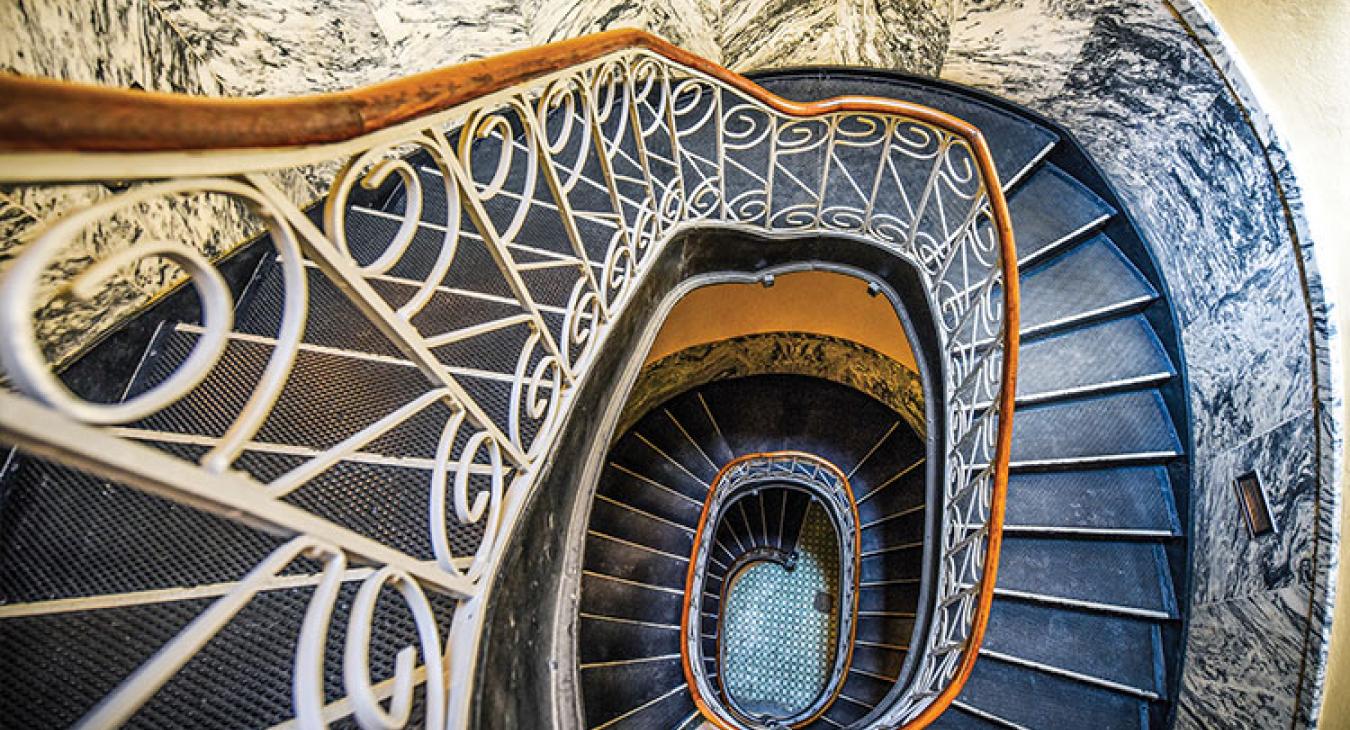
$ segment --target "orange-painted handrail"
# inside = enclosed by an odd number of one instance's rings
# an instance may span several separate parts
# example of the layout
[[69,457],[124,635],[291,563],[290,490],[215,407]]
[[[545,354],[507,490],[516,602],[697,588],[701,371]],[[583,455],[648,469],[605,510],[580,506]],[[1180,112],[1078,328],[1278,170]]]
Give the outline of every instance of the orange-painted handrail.
[[[705,531],[709,514],[718,494],[718,486],[732,469],[748,461],[784,458],[804,458],[824,467],[833,474],[843,488],[851,511],[854,525],[860,525],[857,503],[846,475],[832,463],[805,452],[788,450],[745,454],[730,461],[721,468],[712,482],[698,521],[686,578],[685,593],[681,611],[681,660],[683,672],[698,710],[711,723],[721,730],[741,730],[723,721],[697,689],[692,661],[686,639],[689,631],[691,596],[696,589],[697,556]],[[851,662],[856,632],[856,620],[850,622],[850,635],[846,643],[846,653],[840,678],[835,683],[828,700],[824,702],[816,713],[792,726],[803,727],[815,721],[827,710],[840,693]],[[849,609],[855,620],[858,610],[861,550],[861,530],[856,528],[853,532],[853,602]],[[719,629],[718,642],[723,635]]]
[[785,100],[736,73],[640,30],[619,29],[495,56],[351,90],[285,98],[215,98],[114,88],[0,74],[0,151],[188,151],[295,147],[346,141],[461,104],[618,51],[642,48],[719,80],[785,114],[805,117],[845,111],[897,114],[934,124],[972,141],[980,135],[975,127],[953,116],[917,104],[873,97],[841,97],[812,103]]
[[1015,246],[1008,209],[988,145],[977,128],[963,120],[919,104],[875,97],[845,96],[814,102],[797,102],[781,98],[740,75],[640,30],[620,29],[514,52],[347,91],[274,99],[222,99],[108,88],[53,80],[0,75],[0,153],[49,152],[121,153],[295,148],[344,142],[468,102],[622,50],[643,49],[717,80],[785,115],[811,118],[841,112],[866,112],[907,117],[945,130],[967,141],[986,188],[990,210],[1000,242],[1004,308],[1000,411],[993,470],[994,481],[985,566],[971,636],[954,679],[931,705],[904,727],[909,730],[924,728],[948,708],[970,676],[988,620],[1001,541],[1011,440],[1020,309]]

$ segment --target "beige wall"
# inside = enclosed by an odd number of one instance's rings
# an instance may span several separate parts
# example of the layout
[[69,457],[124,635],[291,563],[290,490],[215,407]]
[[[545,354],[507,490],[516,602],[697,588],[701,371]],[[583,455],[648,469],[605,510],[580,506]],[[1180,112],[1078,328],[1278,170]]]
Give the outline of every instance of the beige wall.
[[891,358],[912,371],[916,369],[914,356],[895,310],[885,296],[869,296],[866,283],[856,278],[831,272],[802,272],[777,276],[774,286],[766,288],[758,284],[718,284],[696,289],[676,304],[663,325],[648,355],[648,363],[691,346],[749,334],[792,331],[828,335],[863,344]]
[[[1338,321],[1343,343],[1350,341],[1350,255],[1350,184],[1346,177],[1350,167],[1350,0],[1205,0],[1225,31],[1231,37],[1269,114],[1289,145],[1290,156],[1301,186],[1319,262],[1329,295],[1340,304]],[[1328,730],[1350,728],[1350,592],[1350,553],[1346,552],[1350,526],[1350,501],[1342,499],[1339,595],[1336,603],[1329,674],[1320,726]],[[1350,351],[1341,352],[1342,382],[1350,381]],[[1342,423],[1350,423],[1350,400],[1346,401]],[[1349,468],[1343,484],[1350,483]],[[1350,468],[1350,458],[1342,465]]]

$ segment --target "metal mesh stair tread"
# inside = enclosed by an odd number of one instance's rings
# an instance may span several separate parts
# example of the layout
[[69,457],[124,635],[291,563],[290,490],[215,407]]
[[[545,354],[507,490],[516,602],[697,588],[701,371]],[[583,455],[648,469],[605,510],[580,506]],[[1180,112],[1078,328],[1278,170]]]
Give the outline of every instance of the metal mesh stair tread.
[[1018,408],[1011,456],[1013,464],[1052,462],[1062,460],[1091,460],[1097,458],[1169,455],[1181,453],[1181,445],[1162,397],[1156,390],[1149,389]]
[[1141,314],[1098,323],[1023,343],[1019,351],[1017,393],[1019,398],[1050,395],[1059,392],[1082,391],[1098,386],[1131,381],[1149,380],[1156,382],[1172,376],[1174,371],[1154,331]]
[[1165,553],[1160,545],[1143,542],[1115,542],[1010,536],[1005,539],[999,567],[997,589],[1053,602],[1057,599],[1100,607],[1104,610],[1121,609],[1168,617],[1175,615],[1175,600],[1172,594]]
[[960,701],[1005,721],[1029,728],[1100,728],[1104,730],[1142,730],[1147,727],[1146,701],[1065,678],[985,657],[978,662],[961,695]]
[[[1155,696],[1166,694],[1161,682],[1161,638],[1157,624],[1125,617],[1056,608],[1022,601],[1000,599],[995,601],[982,650],[1117,685]],[[1130,651],[1103,651],[1102,647],[1131,647]]]
[[1009,481],[1005,529],[1047,529],[1111,531],[1146,531],[1176,534],[1180,529],[1165,466],[1147,466],[1106,468],[1088,471],[1025,473],[1012,474]]
[[1097,234],[1087,240],[1029,269],[1021,276],[1021,328],[1025,333],[1094,313],[1115,310],[1155,299],[1159,295],[1153,288],[1105,235]]

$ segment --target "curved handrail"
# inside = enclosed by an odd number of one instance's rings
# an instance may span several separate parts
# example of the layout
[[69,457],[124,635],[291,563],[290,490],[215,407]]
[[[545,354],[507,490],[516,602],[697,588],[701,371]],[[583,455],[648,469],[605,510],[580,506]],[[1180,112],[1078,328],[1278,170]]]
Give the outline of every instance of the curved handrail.
[[104,87],[96,85],[0,74],[0,94],[7,102],[0,109],[0,151],[41,151],[132,152],[278,148],[344,142],[466,103],[618,51],[644,49],[716,79],[782,113],[803,118],[845,111],[897,114],[925,121],[961,135],[973,144],[983,144],[978,129],[957,117],[914,103],[874,97],[846,96],[815,102],[797,102],[781,98],[743,76],[639,29],[616,29],[456,65],[351,90],[281,98],[215,98]]
[[[491,58],[351,91],[286,99],[221,100],[0,76],[0,180],[27,183],[61,180],[165,180],[117,192],[48,225],[17,259],[0,286],[0,356],[7,374],[30,399],[0,393],[0,439],[132,486],[283,534],[312,536],[333,552],[399,571],[400,580],[461,598],[480,596],[511,527],[506,495],[527,490],[577,382],[657,244],[680,226],[703,222],[760,227],[773,232],[868,234],[927,269],[947,332],[1001,327],[951,347],[947,391],[970,398],[944,443],[958,463],[943,475],[950,503],[970,498],[983,521],[972,535],[944,535],[954,564],[960,551],[980,585],[957,586],[969,631],[928,674],[944,687],[936,696],[915,697],[897,724],[921,728],[946,709],[970,674],[988,618],[999,551],[1011,440],[1018,336],[1017,265],[1010,216],[987,143],[972,124],[915,103],[857,96],[810,102],[787,101],[732,72],[640,31],[619,30]],[[143,395],[113,407],[82,401],[51,374],[35,333],[44,277],[61,251],[89,227],[148,203],[191,195],[223,197],[251,212],[270,232],[284,275],[285,314],[260,383],[238,417],[198,466],[135,444],[135,427],[111,435],[95,427],[124,426],[167,407],[201,384],[219,360],[232,326],[230,292],[211,263],[194,248],[158,241],[137,243],[70,277],[76,297],[88,299],[121,270],[145,258],[173,261],[200,292],[205,317],[197,348],[172,377]],[[307,317],[307,266],[334,284],[429,382],[429,391],[269,484],[260,483],[231,469],[273,410],[294,367]],[[449,415],[431,464],[433,566],[280,500],[348,456],[435,404],[447,406]],[[827,219],[826,193],[835,133],[847,121],[875,125],[884,116],[885,150],[903,122],[946,134],[932,160],[926,197],[952,149],[962,147],[958,182],[971,182],[970,216],[921,253],[915,251],[923,200],[906,234],[892,225],[886,238],[859,216]],[[773,209],[771,195],[735,209],[706,178],[686,192],[680,146],[709,116],[681,129],[677,96],[699,86],[769,118],[767,186],[779,175],[774,145],[800,142],[805,121],[829,130],[824,169],[806,204]],[[490,251],[522,313],[492,324],[530,328],[511,385],[509,426],[494,421],[433,350],[484,330],[423,333],[414,322],[453,262],[463,214]],[[555,337],[510,251],[541,185],[546,182],[581,271],[566,306],[563,337]],[[595,260],[576,229],[568,196],[584,170],[553,160],[552,102],[571,104],[592,128],[577,137],[602,168],[602,180],[588,180],[612,200],[618,232],[609,250]],[[410,147],[430,154],[446,198],[443,247],[425,281],[399,282],[417,289],[407,301],[387,303],[370,281],[387,275],[418,232],[422,190],[413,167],[397,157]],[[344,235],[344,204],[355,185],[377,186],[397,174],[411,193],[399,230],[373,263],[355,256]],[[328,159],[347,160],[334,183],[321,230],[263,172]],[[646,186],[638,220],[631,223],[609,157],[623,152],[601,127],[620,118],[620,133],[636,136],[636,184]],[[518,215],[506,222],[487,206],[522,194],[508,187],[511,149],[519,141],[532,166]],[[462,524],[484,524],[484,538],[472,556],[456,555],[445,535],[448,511]],[[640,125],[638,110],[603,116],[596,95],[608,103],[653,92],[661,119]],[[478,145],[496,146],[502,159],[490,181],[476,178]],[[648,155],[642,134],[654,130],[674,149]],[[484,469],[491,488],[471,494],[469,474]],[[874,199],[888,161],[883,151],[872,188]],[[987,232],[994,238],[984,250],[964,243]],[[467,676],[470,655],[459,655],[456,676]],[[508,114],[527,130],[518,140]],[[702,151],[720,156],[724,139]],[[975,442],[978,455],[957,453]],[[519,422],[536,423],[531,437]]]
[[[691,644],[701,640],[701,631],[691,631],[691,608],[701,604],[702,582],[700,577],[705,569],[712,539],[720,521],[722,506],[730,507],[730,498],[747,485],[752,486],[763,481],[815,481],[792,473],[792,466],[806,464],[829,475],[838,494],[820,497],[840,511],[847,510],[843,518],[849,534],[840,531],[841,550],[845,541],[852,543],[843,553],[852,557],[850,569],[841,571],[841,594],[851,596],[850,606],[840,606],[840,612],[847,610],[847,637],[840,636],[844,654],[840,659],[835,678],[826,688],[830,692],[813,703],[814,709],[809,715],[793,722],[791,727],[803,727],[813,722],[826,712],[842,690],[851,663],[856,631],[861,563],[861,525],[856,502],[847,476],[834,463],[798,450],[745,454],[730,461],[719,470],[712,483],[700,514],[693,540],[680,619],[682,669],[695,704],[706,719],[721,730],[739,730],[722,716],[703,693],[691,652]],[[762,471],[741,475],[736,472],[761,466]],[[787,472],[766,469],[788,465]],[[725,580],[730,580],[733,575],[729,570]],[[720,630],[717,642],[723,642]]]

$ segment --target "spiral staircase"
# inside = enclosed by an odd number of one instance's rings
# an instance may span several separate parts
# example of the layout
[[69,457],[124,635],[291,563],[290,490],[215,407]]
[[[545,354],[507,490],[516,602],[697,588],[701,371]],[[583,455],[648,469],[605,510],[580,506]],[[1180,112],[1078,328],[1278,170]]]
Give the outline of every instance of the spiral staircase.
[[[44,406],[8,397],[3,439],[17,444],[0,479],[0,644],[5,650],[0,726],[269,726],[292,722],[399,726],[438,719],[484,727],[527,727],[532,705],[540,725],[572,725],[567,709],[546,711],[522,689],[516,710],[492,700],[529,684],[548,694],[574,676],[577,722],[587,728],[899,727],[933,704],[974,645],[979,656],[954,701],[931,722],[935,728],[1168,728],[1186,591],[1186,420],[1173,315],[1147,248],[1101,175],[1063,130],[1025,110],[942,82],[853,69],[799,69],[754,76],[769,93],[804,102],[844,95],[906,100],[965,120],[987,140],[1017,239],[1021,342],[1001,550],[983,642],[929,643],[944,629],[971,632],[983,581],[943,571],[956,553],[936,541],[951,504],[935,496],[952,460],[993,480],[997,458],[966,444],[992,435],[998,393],[968,384],[1001,367],[998,329],[976,332],[971,313],[1005,294],[995,259],[976,259],[936,269],[933,292],[920,291],[913,268],[825,230],[786,227],[757,242],[712,230],[658,255],[651,235],[616,262],[616,239],[666,213],[626,201],[657,200],[662,164],[689,183],[701,163],[631,133],[604,137],[615,118],[567,104],[540,107],[541,140],[588,113],[602,132],[571,167],[447,165],[424,136],[392,165],[358,156],[349,169],[386,165],[319,207],[273,217],[286,223],[216,266],[235,303],[217,363],[174,401],[103,430],[128,445],[122,462],[86,424],[45,430]],[[598,427],[627,391],[602,392],[567,419],[550,411],[609,356],[616,374],[661,296],[639,287],[726,271],[754,280],[776,270],[842,265],[910,310],[927,402],[944,411],[922,436],[879,401],[829,379],[767,374],[685,387],[606,442],[595,480],[567,480],[565,445]],[[63,371],[63,382],[89,401],[126,404],[165,390],[216,337],[209,305],[186,288],[158,302]],[[841,145],[806,192],[821,158],[747,147],[720,178],[723,215],[756,186],[735,173],[768,164],[784,210],[803,205],[822,221],[839,189],[861,193],[875,179],[868,215],[888,213],[875,152]],[[306,314],[283,387],[223,470],[209,470],[190,499],[174,483],[176,463],[209,463],[263,390],[293,327],[296,284],[303,281]],[[723,477],[737,463],[793,453],[848,491],[856,523],[792,474],[758,480],[704,525]],[[452,126],[445,147],[477,146],[498,157],[533,144],[523,116],[465,134]],[[546,555],[549,573],[564,574],[547,541],[580,553],[572,587],[512,567]],[[738,598],[753,570],[769,566],[769,586],[819,585],[810,592]],[[716,114],[742,90],[726,89],[665,113]],[[437,672],[475,678],[466,697],[432,691]],[[259,486],[272,512],[221,495],[240,482]],[[532,598],[561,617],[544,627],[511,611]],[[574,503],[584,529],[571,538],[549,505]],[[302,240],[303,259],[287,255],[285,230],[332,242],[331,251]],[[813,645],[774,622],[820,620]],[[965,302],[984,292],[939,338],[946,301]],[[931,170],[895,172],[899,189],[921,189]],[[796,668],[753,661],[759,651],[811,660]],[[996,218],[970,215],[971,236],[992,240]],[[535,474],[548,503],[507,486]],[[983,521],[960,543],[981,547],[996,530]],[[940,385],[963,356],[976,363],[946,391]],[[446,637],[445,664],[433,663],[429,636]],[[678,194],[692,212],[701,200],[692,183]],[[599,348],[591,341],[606,320],[617,323]],[[493,194],[465,194],[463,180],[475,180]],[[42,390],[11,367],[21,392]],[[957,432],[959,403],[976,426]],[[268,183],[239,174],[266,198]],[[416,671],[405,647],[422,648]],[[292,550],[294,534],[317,536]]]

